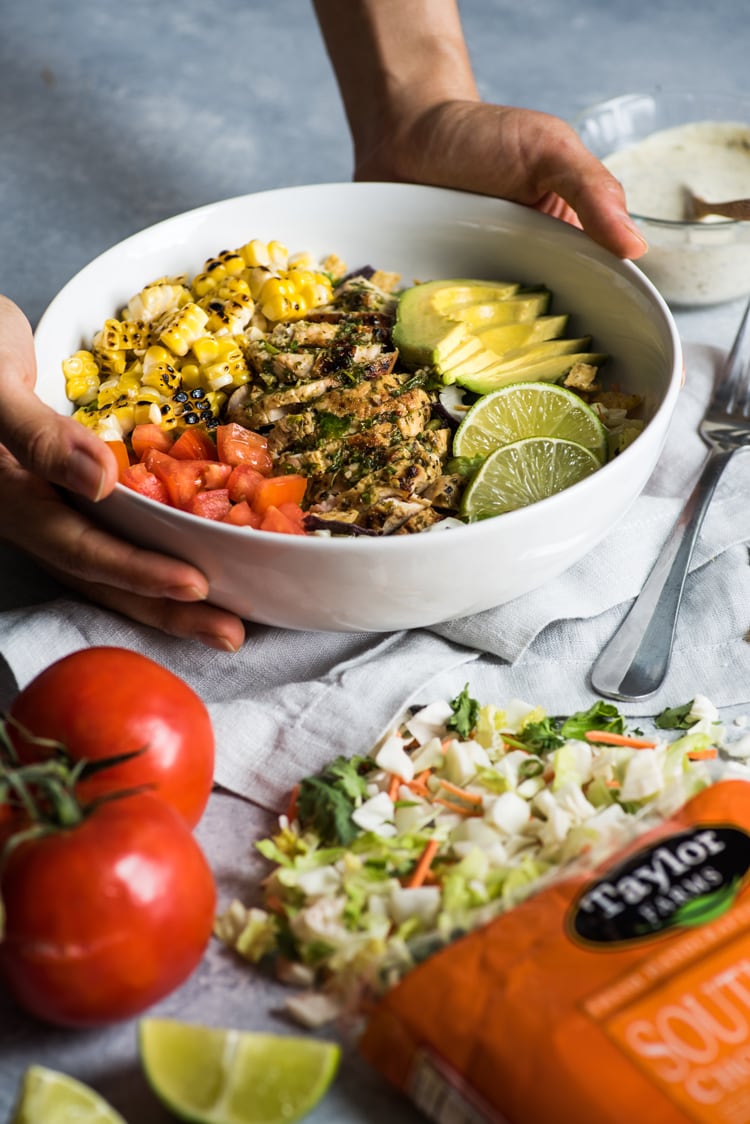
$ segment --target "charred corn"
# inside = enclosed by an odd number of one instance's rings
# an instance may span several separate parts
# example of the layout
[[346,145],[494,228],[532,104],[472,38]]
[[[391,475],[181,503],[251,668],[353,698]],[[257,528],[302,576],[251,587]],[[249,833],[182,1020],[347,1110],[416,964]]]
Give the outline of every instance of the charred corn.
[[98,393],[100,381],[99,367],[92,353],[86,350],[79,350],[71,356],[63,361],[63,371],[66,381],[66,394],[69,400],[79,407],[92,402],[96,399]]
[[193,301],[173,312],[168,314],[164,320],[160,321],[158,326],[159,340],[177,356],[182,356],[186,355],[192,343],[203,335],[209,315]]
[[185,278],[163,278],[146,286],[130,300],[124,311],[123,318],[129,320],[144,321],[148,323],[158,319],[168,312],[177,309],[190,300],[190,294],[184,283]]

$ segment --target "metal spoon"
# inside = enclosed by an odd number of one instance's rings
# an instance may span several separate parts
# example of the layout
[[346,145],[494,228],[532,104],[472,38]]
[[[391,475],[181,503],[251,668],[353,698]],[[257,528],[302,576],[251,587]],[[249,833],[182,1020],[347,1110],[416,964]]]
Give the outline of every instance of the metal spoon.
[[694,194],[689,189],[685,187],[685,211],[687,220],[698,220],[708,215],[716,215],[736,220],[750,220],[750,199],[743,199],[724,202],[709,202]]

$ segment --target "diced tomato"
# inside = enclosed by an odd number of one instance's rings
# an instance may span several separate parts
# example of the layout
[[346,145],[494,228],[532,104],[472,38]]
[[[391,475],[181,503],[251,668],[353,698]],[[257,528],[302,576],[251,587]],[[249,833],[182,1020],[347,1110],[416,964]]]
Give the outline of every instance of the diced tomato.
[[152,472],[148,469],[145,463],[141,462],[124,469],[120,476],[120,482],[125,486],[146,497],[165,504],[169,504],[169,496],[165,484]]
[[118,471],[118,478],[121,477],[122,473],[130,467],[130,457],[125,443],[121,440],[108,440],[106,444],[113,454],[117,463]]
[[225,522],[240,526],[249,526],[256,529],[260,528],[261,520],[261,516],[254,512],[250,505],[247,501],[243,500],[233,504],[223,520]]
[[304,476],[296,474],[267,477],[258,483],[253,497],[252,504],[255,510],[262,514],[271,506],[278,507],[284,503],[291,503],[300,504],[306,491],[307,480]]
[[230,423],[223,426],[218,426],[216,432],[217,447],[219,459],[225,463],[236,465],[244,463],[249,464],[265,475],[271,474],[273,462],[269,452],[267,438],[236,423]]
[[278,508],[274,506],[270,506],[263,514],[260,529],[264,531],[269,531],[297,535],[304,535],[307,533],[296,522]]
[[173,435],[156,423],[143,423],[134,427],[131,434],[131,442],[134,453],[138,459],[142,459],[147,450],[154,449],[164,453],[170,452],[173,442]]
[[201,466],[200,469],[203,486],[206,490],[210,490],[227,487],[229,478],[233,470],[231,465],[226,464],[214,461],[196,461],[195,463]]
[[176,440],[169,451],[172,456],[179,459],[196,460],[210,460],[214,461],[218,459],[218,453],[216,445],[207,432],[196,426],[184,430]]
[[185,510],[196,515],[215,520],[224,520],[231,508],[231,503],[227,489],[218,488],[208,491],[202,491],[195,495],[186,506]]
[[299,527],[304,530],[304,519],[305,513],[299,504],[290,502],[285,502],[278,505],[278,510]]
[[264,479],[263,474],[249,464],[242,463],[233,467],[227,485],[232,502],[238,503],[242,501],[252,502],[258,483]]
[[223,465],[215,461],[197,460],[181,460],[152,449],[144,455],[144,463],[166,486],[170,502],[175,506],[186,509],[193,497],[202,491],[225,488],[232,470],[230,465]]

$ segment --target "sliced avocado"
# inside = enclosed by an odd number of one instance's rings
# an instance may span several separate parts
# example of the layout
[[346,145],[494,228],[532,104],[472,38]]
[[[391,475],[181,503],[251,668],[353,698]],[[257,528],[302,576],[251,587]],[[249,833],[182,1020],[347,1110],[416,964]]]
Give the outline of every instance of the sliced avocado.
[[547,381],[554,382],[563,377],[579,361],[599,367],[607,359],[606,354],[582,352],[554,356],[531,363],[527,366],[509,367],[500,365],[495,369],[490,368],[478,373],[462,373],[454,379],[458,384],[478,394],[486,394],[510,383],[529,381]]
[[483,346],[475,336],[469,335],[443,357],[438,358],[434,363],[435,370],[443,377],[443,381],[447,383],[452,382],[453,378],[447,375],[448,370],[461,370],[465,367],[472,370],[476,370],[484,367],[488,361],[498,358],[493,353]]
[[525,323],[530,322],[547,312],[551,301],[551,293],[546,289],[510,297],[506,300],[478,302],[458,307],[452,315],[475,331],[481,328],[514,323]]
[[[486,348],[486,353],[490,358],[493,371],[498,372],[515,370],[560,355],[583,352],[591,345],[591,337],[584,337],[575,339],[565,338],[539,342],[509,350],[500,355]],[[447,381],[460,381],[464,372],[462,363],[454,364],[447,359],[441,372]],[[474,363],[471,369],[474,374],[480,368]],[[479,357],[479,353],[475,351],[471,357]],[[485,360],[484,368],[491,364]]]
[[406,366],[437,365],[442,356],[471,335],[470,329],[450,313],[453,306],[459,307],[472,300],[472,295],[480,299],[499,302],[517,292],[521,286],[514,283],[476,281],[464,279],[425,282],[400,293],[396,321],[393,331],[393,340]]
[[483,345],[499,355],[510,349],[560,337],[566,329],[569,317],[564,314],[554,316],[541,316],[529,323],[516,323],[479,328],[475,330],[476,337]]

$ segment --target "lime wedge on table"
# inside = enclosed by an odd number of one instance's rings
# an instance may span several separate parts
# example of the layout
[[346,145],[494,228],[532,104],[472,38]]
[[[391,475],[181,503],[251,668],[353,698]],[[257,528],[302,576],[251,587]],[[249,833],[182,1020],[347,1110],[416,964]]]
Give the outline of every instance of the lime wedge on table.
[[602,464],[606,457],[607,442],[605,429],[594,411],[575,393],[554,383],[531,382],[510,384],[480,398],[467,413],[455,435],[453,448],[454,456],[471,457],[488,454],[503,445],[530,437],[554,437],[575,443],[589,450]]
[[575,443],[548,437],[531,437],[501,447],[487,457],[464,492],[461,511],[471,522],[523,507],[555,494],[590,475],[600,467],[600,462],[590,451]]
[[24,1076],[14,1114],[9,1124],[125,1124],[124,1119],[94,1090],[64,1073],[36,1065],[29,1067]]
[[171,1020],[148,1018],[140,1021],[139,1042],[142,1064],[151,1087],[165,1106],[182,1119],[200,1124],[288,1124],[301,1118],[319,1102],[331,1084],[340,1060],[340,1047],[335,1043],[318,1039],[247,1031],[216,1029]]

